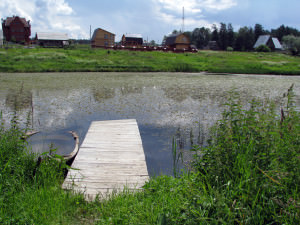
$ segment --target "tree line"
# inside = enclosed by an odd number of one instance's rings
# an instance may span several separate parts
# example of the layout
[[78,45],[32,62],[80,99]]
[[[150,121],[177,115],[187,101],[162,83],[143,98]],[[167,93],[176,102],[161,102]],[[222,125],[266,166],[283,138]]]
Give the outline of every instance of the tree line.
[[[227,24],[221,22],[219,27],[214,24],[211,29],[206,27],[196,28],[192,31],[185,32],[186,35],[189,36],[192,45],[195,45],[198,49],[202,49],[208,46],[210,41],[215,41],[215,42],[220,50],[252,51],[256,41],[260,35],[264,35],[269,34],[274,37],[277,37],[280,42],[284,41],[284,36],[291,36],[300,37],[300,31],[294,28],[288,26],[282,25],[276,29],[267,30],[263,28],[262,24],[257,24],[253,27],[248,27],[246,26],[242,27],[236,32],[233,27],[231,23]],[[173,33],[178,33],[180,32],[174,29]]]

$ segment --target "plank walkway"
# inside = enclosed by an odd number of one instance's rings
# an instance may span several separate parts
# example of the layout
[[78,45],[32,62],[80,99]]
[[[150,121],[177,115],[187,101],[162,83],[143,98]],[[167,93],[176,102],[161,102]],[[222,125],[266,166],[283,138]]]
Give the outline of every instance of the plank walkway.
[[141,139],[137,123],[135,119],[129,120],[93,121],[74,161],[71,167],[79,170],[70,170],[63,184],[63,188],[68,189],[72,189],[76,192],[84,192],[86,199],[91,200],[98,194],[100,198],[104,198],[113,192],[123,191],[125,187],[130,190],[137,190],[141,188],[149,178]]

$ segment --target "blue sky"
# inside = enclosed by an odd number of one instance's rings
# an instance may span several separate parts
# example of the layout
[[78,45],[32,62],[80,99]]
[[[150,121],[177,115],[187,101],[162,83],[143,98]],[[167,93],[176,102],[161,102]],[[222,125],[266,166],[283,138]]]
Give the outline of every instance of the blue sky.
[[37,32],[63,32],[68,33],[71,38],[89,38],[90,25],[92,27],[92,31],[97,28],[102,28],[107,30],[116,34],[116,41],[119,41],[123,33],[138,33],[143,35],[144,39],[153,40],[157,42],[161,42],[164,35],[167,35],[175,29],[181,29],[182,21],[182,7],[185,6],[185,30],[191,31],[195,28],[204,26],[211,28],[212,24],[227,23],[232,23],[236,31],[242,26],[253,26],[257,23],[262,24],[265,29],[277,28],[282,24],[300,29],[300,20],[299,18],[300,0],[194,0],[0,0],[0,18],[6,18],[7,16],[18,15],[24,17],[32,23],[32,36]]

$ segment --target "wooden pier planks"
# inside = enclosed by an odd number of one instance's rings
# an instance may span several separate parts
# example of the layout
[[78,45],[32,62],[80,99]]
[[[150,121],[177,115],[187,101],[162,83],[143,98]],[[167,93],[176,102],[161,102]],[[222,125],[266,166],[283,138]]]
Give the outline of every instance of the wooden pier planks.
[[63,184],[63,188],[68,189],[72,189],[76,192],[84,192],[87,199],[94,199],[97,194],[101,197],[105,198],[109,194],[116,191],[123,191],[125,187],[131,190],[136,190],[141,188],[149,178],[141,139],[137,123],[135,119],[129,120],[93,121],[74,161],[71,167],[79,170],[70,170]]

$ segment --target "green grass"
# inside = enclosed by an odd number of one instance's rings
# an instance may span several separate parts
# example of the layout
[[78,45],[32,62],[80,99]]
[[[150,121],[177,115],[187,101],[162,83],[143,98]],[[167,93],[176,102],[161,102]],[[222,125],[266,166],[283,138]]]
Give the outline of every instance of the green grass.
[[0,49],[0,72],[96,72],[201,72],[203,71],[215,73],[232,73],[255,74],[275,74],[296,75],[300,75],[300,57],[295,57],[279,53],[236,52],[208,51],[200,51],[197,53],[183,53],[179,54],[168,52],[148,52],[92,49],[88,47],[80,47],[72,49],[45,49],[41,48],[29,49],[14,48],[10,49]]
[[62,165],[55,160],[47,159],[36,169],[36,156],[28,153],[26,149],[26,143],[20,139],[23,133],[14,119],[9,130],[0,125],[0,224],[7,224],[300,224],[300,193],[299,189],[300,177],[300,113],[296,111],[292,87],[283,99],[285,105],[281,113],[271,101],[260,102],[253,100],[247,108],[241,106],[238,100],[237,94],[233,92],[222,117],[211,130],[208,146],[194,146],[191,150],[195,153],[190,172],[181,173],[180,177],[161,176],[152,178],[144,187],[143,191],[136,193],[131,193],[127,191],[103,201],[86,202],[81,194],[75,195],[61,189],[62,177]]

